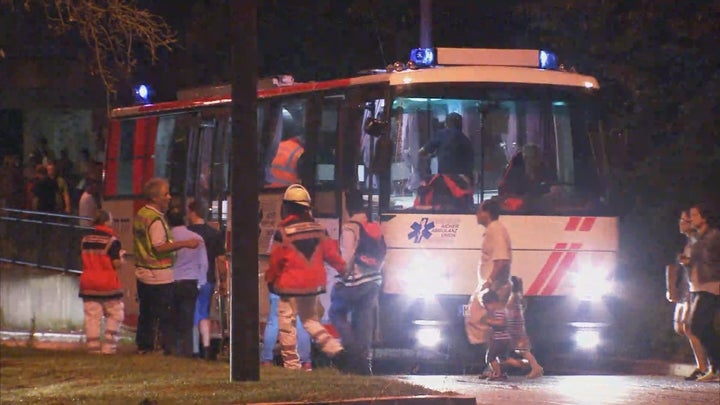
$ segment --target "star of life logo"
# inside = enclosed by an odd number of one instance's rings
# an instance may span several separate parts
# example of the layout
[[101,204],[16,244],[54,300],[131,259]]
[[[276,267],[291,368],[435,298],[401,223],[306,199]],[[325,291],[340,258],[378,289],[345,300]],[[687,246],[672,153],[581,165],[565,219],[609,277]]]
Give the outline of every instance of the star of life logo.
[[434,221],[429,221],[429,218],[421,218],[419,222],[415,221],[410,227],[412,231],[408,233],[408,239],[413,241],[415,243],[420,243],[424,239],[430,239],[432,236],[432,231],[435,227]]

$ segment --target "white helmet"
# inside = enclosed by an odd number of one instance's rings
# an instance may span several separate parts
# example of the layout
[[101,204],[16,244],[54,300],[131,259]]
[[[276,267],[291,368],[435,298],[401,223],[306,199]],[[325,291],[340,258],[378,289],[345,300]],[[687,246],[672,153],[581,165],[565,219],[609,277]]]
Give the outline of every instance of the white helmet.
[[311,206],[311,200],[310,196],[308,192],[302,185],[298,184],[293,184],[288,187],[285,192],[283,198],[284,201],[291,202],[310,208]]

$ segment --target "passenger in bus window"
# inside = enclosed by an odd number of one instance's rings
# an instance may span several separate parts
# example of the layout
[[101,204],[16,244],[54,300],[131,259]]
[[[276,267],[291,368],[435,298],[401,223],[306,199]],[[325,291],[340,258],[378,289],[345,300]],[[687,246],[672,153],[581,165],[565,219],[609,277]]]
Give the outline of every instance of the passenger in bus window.
[[426,180],[418,190],[418,197],[414,205],[417,208],[464,211],[471,209],[473,189],[473,147],[469,139],[462,131],[462,116],[457,113],[448,113],[445,122],[445,128],[438,131],[426,145],[421,148],[419,152],[420,156],[436,156],[438,163],[437,174]]
[[173,298],[173,267],[175,256],[174,252],[182,248],[196,249],[200,244],[201,239],[174,240],[165,216],[170,204],[171,199],[168,180],[161,178],[153,178],[144,184],[143,192],[148,202],[137,212],[133,222],[135,269],[139,307],[139,312],[136,339],[138,354],[144,354],[154,350],[155,335],[154,330],[156,322],[161,336],[161,344],[166,354],[172,354],[172,314],[170,310]]
[[271,163],[266,181],[268,187],[286,187],[292,184],[300,184],[303,171],[305,167],[304,156],[304,142],[302,138],[302,130],[300,126],[296,124],[290,114],[284,111],[282,122],[282,139],[278,146],[277,151]]

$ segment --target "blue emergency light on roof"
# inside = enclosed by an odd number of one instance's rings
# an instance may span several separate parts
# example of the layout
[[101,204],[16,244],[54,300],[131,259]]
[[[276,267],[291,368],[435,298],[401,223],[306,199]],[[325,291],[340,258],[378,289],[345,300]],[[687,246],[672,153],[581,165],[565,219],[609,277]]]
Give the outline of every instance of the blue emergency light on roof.
[[414,63],[418,67],[426,67],[434,65],[436,63],[435,50],[432,48],[416,48],[411,50],[409,60]]
[[558,65],[556,56],[554,53],[543,50],[539,50],[539,68],[544,69],[557,69]]
[[440,48],[414,48],[410,53],[410,61],[418,67],[427,67],[436,65],[475,66],[504,66],[525,67],[545,69],[558,69],[557,57],[554,53],[543,50],[521,49],[494,49],[472,48]]
[[146,104],[150,102],[150,95],[151,91],[148,85],[142,84],[135,87],[134,90],[135,99],[136,103]]

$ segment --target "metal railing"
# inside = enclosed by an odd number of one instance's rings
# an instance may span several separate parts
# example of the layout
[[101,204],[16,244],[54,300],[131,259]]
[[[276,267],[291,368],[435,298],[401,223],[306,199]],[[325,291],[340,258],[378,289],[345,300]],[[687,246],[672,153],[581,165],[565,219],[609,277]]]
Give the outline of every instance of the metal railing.
[[93,228],[79,225],[81,220],[88,220],[89,218],[77,216],[43,212],[3,208],[0,211],[0,262],[79,274],[82,270],[82,264],[80,254],[80,243],[83,236]]

